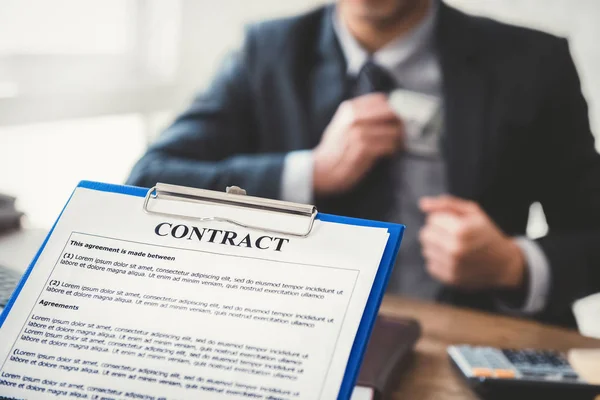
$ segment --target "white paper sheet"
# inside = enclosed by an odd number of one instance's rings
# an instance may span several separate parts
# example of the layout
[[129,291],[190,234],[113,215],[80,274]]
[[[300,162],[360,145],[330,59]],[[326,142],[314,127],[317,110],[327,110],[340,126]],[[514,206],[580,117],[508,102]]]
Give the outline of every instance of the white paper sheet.
[[579,299],[573,304],[572,308],[580,333],[583,335],[600,339],[600,293],[596,293],[583,298]]
[[403,89],[395,89],[390,95],[388,100],[392,108],[405,122],[414,123],[421,127],[429,123],[440,107],[440,101],[437,97]]
[[[0,394],[28,398],[62,397],[97,399],[224,399],[251,398],[296,399],[336,399],[356,332],[389,235],[386,229],[362,227],[316,221],[312,234],[306,238],[277,235],[242,228],[229,224],[148,215],[142,212],[142,198],[79,188],[74,194],[0,332]],[[165,201],[156,206],[163,210],[192,215],[212,215],[218,210],[216,206]],[[247,221],[259,224],[265,217],[275,224],[287,224],[283,216],[256,211]],[[224,238],[224,231],[236,232],[236,237]]]
[[437,97],[407,90],[401,89],[397,89],[392,92],[389,97],[389,103],[392,108],[403,121],[405,134],[404,143],[404,149],[410,153],[417,155],[434,155],[439,153],[439,135],[442,128],[442,120],[440,110],[440,101]]
[[368,387],[356,386],[353,391],[351,398],[351,400],[373,400],[374,396],[373,389]]

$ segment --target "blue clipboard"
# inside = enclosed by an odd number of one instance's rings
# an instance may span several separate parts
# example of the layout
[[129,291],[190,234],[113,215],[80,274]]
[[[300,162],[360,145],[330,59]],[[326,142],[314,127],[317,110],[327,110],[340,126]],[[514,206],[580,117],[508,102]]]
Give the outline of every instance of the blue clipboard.
[[[363,315],[354,341],[338,396],[338,400],[347,400],[351,397],[372,330],[376,319],[378,310],[381,304],[399,249],[405,227],[404,225],[369,220],[318,213],[316,219],[327,222],[361,226],[384,228],[388,230],[389,236]],[[69,202],[73,194],[70,197],[20,281],[0,316],[0,329],[39,258]],[[148,192],[147,188],[111,184],[89,181],[81,181],[76,187],[145,198]]]

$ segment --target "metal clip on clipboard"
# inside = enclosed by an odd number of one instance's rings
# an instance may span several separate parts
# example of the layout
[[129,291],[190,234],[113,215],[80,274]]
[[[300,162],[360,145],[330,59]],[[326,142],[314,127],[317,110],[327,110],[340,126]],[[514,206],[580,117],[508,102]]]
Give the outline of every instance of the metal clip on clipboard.
[[[275,233],[300,237],[306,237],[311,233],[317,213],[317,208],[313,205],[308,205],[269,199],[250,196],[246,196],[246,191],[236,186],[228,187],[225,193],[162,183],[158,183],[146,193],[143,207],[144,211],[149,214],[171,217],[181,217],[204,221],[227,222],[244,228],[260,230]],[[213,216],[194,216],[149,210],[149,201],[158,199],[175,200],[194,202],[205,202],[223,205],[242,207],[265,211],[306,217],[308,226],[305,232],[296,232],[281,230],[246,224],[232,219]]]

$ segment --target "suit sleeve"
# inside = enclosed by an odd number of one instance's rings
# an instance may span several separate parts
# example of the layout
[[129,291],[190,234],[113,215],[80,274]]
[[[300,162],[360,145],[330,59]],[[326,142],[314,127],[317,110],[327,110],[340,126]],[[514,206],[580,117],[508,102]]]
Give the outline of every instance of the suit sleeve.
[[150,187],[159,182],[223,191],[227,185],[236,185],[245,189],[251,195],[275,198],[280,196],[281,177],[285,155],[279,153],[261,154],[257,153],[258,134],[257,129],[257,117],[253,111],[254,96],[250,81],[249,65],[251,65],[250,56],[253,52],[247,38],[242,52],[231,57],[227,60],[208,89],[197,96],[191,105],[159,138],[133,168],[127,183],[136,186]]
[[537,241],[548,259],[551,270],[550,288],[545,309],[541,315],[542,320],[556,321],[568,324],[572,321],[571,306],[576,299],[600,290],[600,172],[600,156],[594,148],[594,140],[589,126],[587,105],[581,91],[580,82],[565,39],[561,39],[553,50],[547,54],[547,61],[541,66],[546,70],[545,79],[546,90],[542,99],[541,128],[539,142],[541,158],[537,165],[538,170],[535,176],[542,178],[535,181],[537,196],[543,207],[549,228],[548,234]]

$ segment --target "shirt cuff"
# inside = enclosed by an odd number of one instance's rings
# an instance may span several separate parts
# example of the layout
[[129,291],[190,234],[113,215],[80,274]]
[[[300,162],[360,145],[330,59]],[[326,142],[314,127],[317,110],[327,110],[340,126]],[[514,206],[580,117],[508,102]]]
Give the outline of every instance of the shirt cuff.
[[540,246],[531,239],[524,237],[516,237],[515,241],[523,253],[525,258],[529,276],[526,296],[522,307],[515,309],[501,302],[500,307],[508,311],[519,312],[525,314],[533,314],[541,311],[545,308],[550,287],[551,276],[549,263],[547,258]]
[[291,152],[285,157],[282,175],[281,198],[286,201],[307,204],[313,202],[313,155],[312,150],[301,150]]

